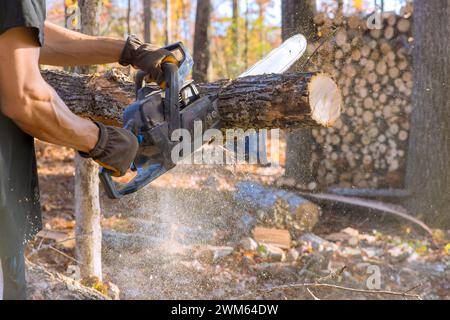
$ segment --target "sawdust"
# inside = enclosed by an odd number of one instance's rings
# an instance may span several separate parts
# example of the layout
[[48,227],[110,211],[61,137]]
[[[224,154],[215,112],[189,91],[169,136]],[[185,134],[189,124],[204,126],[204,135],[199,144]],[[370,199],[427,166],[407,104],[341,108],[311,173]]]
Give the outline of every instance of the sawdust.
[[[316,280],[345,265],[347,270],[332,283],[351,287],[364,288],[367,277],[367,267],[371,265],[379,266],[382,276],[382,288],[403,292],[424,281],[414,292],[427,299],[441,299],[450,296],[450,252],[445,252],[445,239],[448,233],[442,232],[442,245],[434,248],[426,237],[415,233],[410,227],[380,215],[371,216],[348,213],[341,209],[324,208],[324,214],[313,231],[317,235],[293,240],[291,250],[284,250],[285,260],[279,261],[280,255],[263,252],[242,249],[239,243],[243,236],[240,226],[248,216],[229,205],[228,199],[237,181],[252,179],[256,181],[266,180],[273,184],[274,176],[262,176],[257,168],[249,168],[247,174],[243,167],[190,166],[177,168],[159,182],[124,201],[112,202],[102,198],[103,228],[120,244],[124,245],[131,238],[135,246],[114,247],[113,243],[103,242],[103,268],[105,280],[118,284],[123,299],[225,299],[240,296],[262,288]],[[71,153],[56,147],[45,145],[43,152],[49,156],[40,159],[43,205],[46,209],[44,220],[47,229],[70,233],[73,228],[73,176],[64,174],[71,171]],[[70,276],[75,264],[73,260],[46,248],[33,256],[31,261]],[[357,293],[341,292],[322,288],[313,290],[315,295],[322,299],[364,299],[375,297]],[[262,294],[263,298],[282,299],[312,299],[307,290],[293,289]],[[50,240],[37,239],[29,247],[35,249],[50,244],[70,257],[75,257],[73,248],[67,248]],[[52,166],[60,175],[46,174]]]

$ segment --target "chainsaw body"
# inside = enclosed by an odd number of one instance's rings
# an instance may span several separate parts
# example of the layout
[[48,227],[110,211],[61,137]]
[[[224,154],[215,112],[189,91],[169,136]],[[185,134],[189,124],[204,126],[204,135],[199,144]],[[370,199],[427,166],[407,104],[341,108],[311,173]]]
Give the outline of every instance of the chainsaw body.
[[[135,177],[128,183],[119,187],[113,180],[108,170],[103,167],[100,171],[100,177],[109,198],[118,199],[141,189],[177,165],[172,158],[172,149],[181,142],[171,140],[173,131],[180,129],[186,129],[194,138],[194,126],[199,122],[201,123],[202,133],[211,128],[219,128],[220,124],[217,105],[215,100],[208,96],[200,97],[199,92],[194,82],[185,80],[192,68],[192,59],[180,42],[165,48],[173,52],[179,62],[179,66],[167,63],[163,67],[166,85],[166,89],[162,90],[158,87],[145,82],[145,74],[139,72],[136,77],[136,101],[125,109],[123,116],[124,128],[131,131],[137,136],[139,143],[139,149],[136,157],[130,169],[136,173]],[[191,139],[191,153],[195,151],[195,146],[203,145]],[[179,159],[185,158],[191,154],[179,154]]]

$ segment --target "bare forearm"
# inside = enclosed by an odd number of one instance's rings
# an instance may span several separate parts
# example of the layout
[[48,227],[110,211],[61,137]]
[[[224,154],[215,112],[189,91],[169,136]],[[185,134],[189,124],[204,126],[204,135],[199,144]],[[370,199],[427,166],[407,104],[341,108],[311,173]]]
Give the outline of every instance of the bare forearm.
[[0,111],[15,122],[22,130],[39,139],[53,143],[74,148],[81,151],[87,152],[93,149],[98,140],[98,128],[93,122],[81,118],[71,113],[67,107],[52,88],[45,82],[40,73],[38,64],[39,54],[39,48],[31,30],[26,28],[14,28],[0,35],[0,85]]
[[[98,128],[93,122],[79,117],[73,114],[67,107],[52,88],[45,83],[37,84],[35,89],[27,94],[26,105],[23,106],[26,112],[12,114],[12,120],[25,132],[43,141],[74,148],[81,151],[88,152],[93,149],[98,139]],[[36,89],[40,90],[38,94],[34,93]]]
[[125,44],[124,40],[107,37],[88,36],[77,32],[71,31],[48,22],[45,23],[45,44],[41,51],[39,63],[43,64],[59,66],[66,66],[87,65],[102,64],[118,62],[121,53]]

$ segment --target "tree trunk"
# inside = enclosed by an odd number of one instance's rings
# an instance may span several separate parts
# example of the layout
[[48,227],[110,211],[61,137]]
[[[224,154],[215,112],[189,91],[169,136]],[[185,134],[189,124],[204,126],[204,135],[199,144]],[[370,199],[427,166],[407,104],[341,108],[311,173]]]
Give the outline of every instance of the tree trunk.
[[172,40],[171,39],[171,0],[165,0],[165,44],[167,45],[171,44]]
[[343,15],[344,7],[344,1],[342,0],[337,0],[337,10],[336,12],[337,14],[342,16]]
[[295,238],[306,232],[310,232],[317,223],[321,214],[320,207],[293,192],[280,189],[265,187],[257,183],[248,181],[242,181],[237,184],[234,199],[237,203],[238,207],[246,209],[248,212],[257,214],[263,225],[268,227],[283,228],[287,228]]
[[309,41],[313,41],[316,37],[316,31],[314,23],[314,9],[315,1],[307,0],[282,0],[282,34],[283,40],[297,33],[303,34]]
[[249,57],[248,53],[249,41],[249,0],[246,0],[245,22],[244,41],[244,56],[245,66],[245,70],[247,70],[249,66]]
[[[407,205],[411,211],[422,214],[425,221],[437,227],[450,227],[450,175],[449,171],[450,147],[450,54],[450,39],[448,35],[450,31],[450,0],[433,1],[417,0],[414,3],[414,27],[413,74],[414,78],[413,95],[413,108],[411,116],[411,129],[408,153],[407,174],[406,180],[408,188],[412,191],[412,196]],[[441,29],[443,32],[434,32]]]
[[[98,165],[91,160],[82,158],[76,153],[75,158],[76,171],[75,178],[75,205],[76,227],[76,236],[77,244],[76,251],[77,257],[80,262],[80,275],[82,279],[86,279],[95,276],[101,281],[102,277],[101,252],[101,234],[100,213],[99,190]],[[98,16],[101,5],[101,0],[92,1],[81,0],[79,1],[81,17],[81,32],[87,34],[94,35],[98,34]],[[83,73],[89,73],[93,68],[85,67],[80,70]]]
[[209,36],[209,30],[211,11],[211,0],[197,0],[196,21],[195,26],[194,49],[194,53],[193,58],[195,63],[193,69],[193,79],[197,82],[206,82],[207,80],[209,61],[210,63],[210,54],[209,45],[210,41]]
[[75,159],[76,172],[75,173],[75,208],[76,224],[77,258],[80,262],[80,275],[82,279],[86,279],[95,275],[101,282],[102,278],[101,249],[102,234],[101,233],[101,214],[99,196],[99,166],[93,161],[89,159],[85,159],[76,154]]
[[239,0],[232,0],[232,12],[233,10],[232,19],[231,33],[232,51],[232,59],[231,67],[232,65],[231,72],[231,78],[235,78],[238,74],[240,67],[240,62],[239,29]]
[[[286,135],[286,153],[285,176],[294,178],[299,183],[307,185],[313,179],[311,165],[313,152],[312,148],[314,143],[311,129],[306,128],[296,130]],[[314,15],[311,1],[307,0],[282,0],[282,33],[283,41],[295,34],[300,33],[304,35],[307,39],[315,39],[315,28],[313,19]]]
[[264,51],[264,41],[265,39],[264,34],[265,36],[264,29],[265,7],[264,9],[265,2],[264,0],[260,0],[258,1],[257,2],[258,6],[258,10],[259,30],[259,55],[261,60],[264,56],[265,52]]
[[[294,73],[283,75],[268,75],[239,78],[232,81],[224,80],[199,86],[201,94],[216,95],[223,128],[288,128],[318,126],[331,126],[340,116],[342,100],[340,92],[333,80],[324,74],[310,73]],[[110,73],[100,77],[84,75],[72,75],[68,73],[45,70],[42,73],[47,82],[52,85],[73,112],[79,115],[92,118],[108,124],[120,126],[124,107],[128,105],[134,101],[134,84],[128,81],[117,80],[120,75]]]
[[152,17],[151,4],[151,0],[143,0],[143,5],[144,15],[143,13],[144,19],[144,40],[147,44],[151,42],[151,21]]
[[313,180],[312,167],[312,158],[313,150],[312,146],[314,142],[311,128],[300,128],[286,134],[286,150],[285,177],[294,178],[297,183],[306,185]]
[[127,3],[127,12],[126,21],[127,31],[127,35],[128,37],[131,33],[131,0],[128,0]]

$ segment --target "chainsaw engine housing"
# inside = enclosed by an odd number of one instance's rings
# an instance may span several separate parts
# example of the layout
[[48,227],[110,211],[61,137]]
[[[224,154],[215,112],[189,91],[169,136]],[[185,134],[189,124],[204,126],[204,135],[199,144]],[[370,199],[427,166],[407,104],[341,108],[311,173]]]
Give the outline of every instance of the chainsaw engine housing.
[[[144,83],[145,74],[139,73],[136,78],[136,93],[137,101],[126,108],[123,115],[124,128],[130,130],[137,136],[139,143],[139,150],[131,169],[136,172],[136,176],[128,183],[123,186],[118,187],[107,170],[103,168],[100,173],[100,177],[109,198],[117,199],[137,191],[171,169],[176,165],[172,158],[172,150],[181,141],[172,141],[172,133],[178,129],[186,129],[194,138],[194,127],[197,122],[201,122],[202,134],[208,129],[220,127],[219,113],[215,99],[208,96],[201,97],[197,88],[192,81],[186,82],[181,86],[180,76],[186,76],[186,61],[192,61],[181,43],[169,47],[181,52],[184,60],[180,62],[180,68],[172,64],[167,64],[163,66],[167,88],[163,91],[156,86]],[[192,138],[190,151],[194,152],[198,145]],[[191,154],[180,154],[179,159],[189,156]]]

